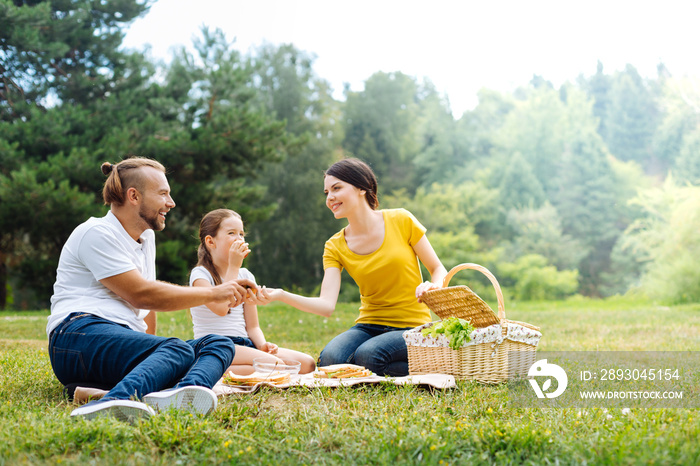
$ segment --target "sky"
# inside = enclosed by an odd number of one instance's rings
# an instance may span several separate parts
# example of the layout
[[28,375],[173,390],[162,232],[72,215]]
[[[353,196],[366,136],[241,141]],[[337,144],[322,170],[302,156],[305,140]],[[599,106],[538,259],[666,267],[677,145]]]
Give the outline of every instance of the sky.
[[202,27],[220,28],[239,51],[246,53],[265,43],[278,44],[290,43],[316,57],[313,68],[318,76],[328,81],[334,90],[334,97],[342,100],[344,84],[356,91],[362,90],[367,79],[376,72],[401,72],[422,81],[427,79],[448,98],[455,118],[476,106],[478,89],[486,88],[507,92],[527,83],[536,74],[559,86],[580,76],[595,74],[598,60],[602,61],[605,73],[613,73],[631,64],[645,77],[655,77],[658,63],[663,62],[673,75],[700,77],[700,62],[697,47],[700,43],[700,3],[693,0],[606,0],[571,1],[503,0],[352,0],[157,0],[145,16],[134,21],[127,30],[124,47],[141,50],[148,44],[152,58],[168,60],[174,47],[190,46]]

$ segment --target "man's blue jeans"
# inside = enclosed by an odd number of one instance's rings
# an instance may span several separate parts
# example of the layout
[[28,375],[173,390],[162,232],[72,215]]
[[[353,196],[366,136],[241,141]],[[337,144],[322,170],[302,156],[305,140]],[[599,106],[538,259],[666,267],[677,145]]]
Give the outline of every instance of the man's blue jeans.
[[103,399],[129,399],[133,397],[140,399],[146,394],[172,387],[177,388],[194,385],[212,388],[229,366],[234,356],[235,348],[230,339],[216,335],[211,335],[195,340],[184,341],[176,338],[165,338],[135,331],[124,325],[118,324],[94,315],[82,313],[72,313],[51,333],[48,348],[52,366],[58,380],[65,385],[74,383],[99,384],[114,386]]
[[406,344],[402,335],[404,331],[413,327],[401,328],[370,324],[357,324],[350,329],[332,339],[321,352],[319,359],[319,365],[323,366],[341,363],[351,363],[363,366],[379,375],[404,376],[408,375],[408,357]]

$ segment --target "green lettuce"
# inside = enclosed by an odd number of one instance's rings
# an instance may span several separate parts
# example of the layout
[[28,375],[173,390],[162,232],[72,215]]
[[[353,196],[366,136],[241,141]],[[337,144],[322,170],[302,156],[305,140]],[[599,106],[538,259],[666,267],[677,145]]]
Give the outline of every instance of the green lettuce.
[[463,345],[471,340],[470,334],[474,331],[474,328],[468,320],[455,317],[451,317],[436,323],[429,327],[422,330],[422,334],[425,336],[429,336],[436,337],[441,334],[447,338],[451,349],[456,350],[462,347]]

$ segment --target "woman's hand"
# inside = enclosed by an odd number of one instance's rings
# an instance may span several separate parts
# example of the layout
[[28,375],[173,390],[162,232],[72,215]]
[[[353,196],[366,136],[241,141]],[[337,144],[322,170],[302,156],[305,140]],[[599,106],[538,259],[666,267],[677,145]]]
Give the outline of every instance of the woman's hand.
[[263,344],[260,350],[273,355],[277,354],[278,350],[278,346],[274,343],[266,342],[267,343]]
[[244,258],[250,253],[249,244],[243,240],[240,239],[233,242],[229,250],[229,264],[240,268],[242,264]]
[[441,286],[432,282],[428,281],[421,283],[416,289],[415,295],[419,302],[422,302],[421,297],[425,292],[431,290],[435,289],[439,289],[442,287]]
[[249,290],[246,298],[246,302],[256,305],[265,305],[270,303],[270,302],[278,300],[281,295],[283,291],[280,289],[269,289],[264,286],[253,290]]

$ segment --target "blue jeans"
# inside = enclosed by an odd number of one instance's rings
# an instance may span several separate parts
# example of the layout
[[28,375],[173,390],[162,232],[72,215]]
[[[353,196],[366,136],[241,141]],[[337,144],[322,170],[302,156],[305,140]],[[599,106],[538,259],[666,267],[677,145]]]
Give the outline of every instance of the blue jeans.
[[250,338],[237,336],[227,336],[235,345],[253,348],[256,349],[255,345]]
[[341,363],[351,363],[363,366],[379,375],[400,376],[408,376],[408,357],[406,345],[402,335],[404,331],[414,327],[401,328],[371,324],[356,324],[350,329],[332,339],[321,352],[319,359],[319,365],[323,366]]
[[49,341],[49,354],[53,370],[59,381],[65,385],[76,383],[113,385],[103,399],[129,399],[133,397],[140,399],[146,394],[172,387],[177,388],[194,385],[212,388],[229,366],[234,356],[235,347],[228,338],[212,334],[196,340],[185,341],[175,338],[160,337],[135,331],[124,325],[118,324],[94,315],[82,313],[72,313],[52,331]]

